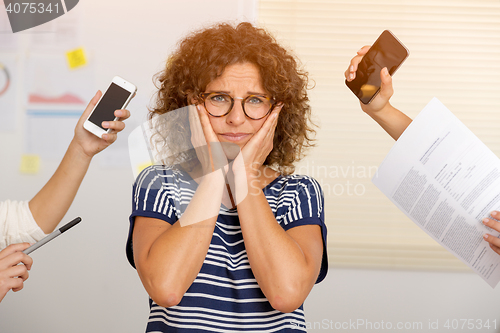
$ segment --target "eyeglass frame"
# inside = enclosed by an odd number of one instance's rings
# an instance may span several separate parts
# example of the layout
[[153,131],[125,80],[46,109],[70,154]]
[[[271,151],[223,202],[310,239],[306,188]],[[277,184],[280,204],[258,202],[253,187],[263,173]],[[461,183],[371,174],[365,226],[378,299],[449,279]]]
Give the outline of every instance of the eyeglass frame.
[[[246,117],[253,120],[258,120],[262,119],[268,115],[269,115],[276,105],[276,100],[270,97],[264,95],[252,94],[244,98],[240,97],[236,97],[234,98],[230,95],[224,92],[206,92],[204,93],[200,93],[199,97],[203,100],[203,104],[206,110],[211,116],[219,118],[227,115],[233,110],[235,99],[240,99],[241,103],[242,109]],[[257,97],[264,98],[272,103],[269,109],[266,114],[259,118],[253,118],[248,115],[245,110],[244,103],[247,99],[252,97]],[[208,111],[208,109],[205,103],[207,97],[212,94],[218,94],[228,96],[231,100],[231,106],[225,114],[221,115],[214,115]]]

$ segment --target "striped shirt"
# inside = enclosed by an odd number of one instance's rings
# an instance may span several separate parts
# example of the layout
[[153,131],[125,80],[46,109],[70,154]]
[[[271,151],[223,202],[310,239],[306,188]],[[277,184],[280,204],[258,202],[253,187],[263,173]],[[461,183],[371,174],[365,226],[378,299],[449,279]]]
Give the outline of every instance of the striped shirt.
[[[146,332],[233,332],[237,331],[254,332],[296,332],[305,331],[305,322],[303,305],[291,313],[283,313],[273,309],[259,287],[250,267],[236,209],[230,210],[221,206],[209,248],[200,272],[178,305],[167,308],[158,305],[150,298],[150,315]],[[137,178],[133,191],[133,211],[130,217],[130,229],[127,245],[127,256],[131,264],[135,267],[132,250],[132,234],[135,216],[141,216],[161,219],[171,224],[176,222],[189,203],[196,189],[197,185],[187,173],[156,165],[145,169]],[[323,242],[323,255],[322,264],[317,283],[324,279],[327,273],[326,240],[326,227],[324,223],[324,203],[322,191],[317,181],[307,176],[291,175],[278,177],[265,187],[263,191],[278,223],[285,230],[298,226],[315,224],[321,227]]]

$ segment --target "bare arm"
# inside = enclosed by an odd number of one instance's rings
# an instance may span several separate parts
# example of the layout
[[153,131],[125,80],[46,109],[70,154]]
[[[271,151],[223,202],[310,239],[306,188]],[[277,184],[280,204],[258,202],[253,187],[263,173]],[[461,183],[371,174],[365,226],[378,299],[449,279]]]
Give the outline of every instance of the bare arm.
[[[152,299],[158,304],[165,307],[177,305],[200,271],[211,241],[220,207],[222,195],[225,188],[225,183],[222,171],[213,169],[215,165],[224,165],[224,161],[218,161],[216,156],[222,155],[208,149],[207,142],[218,142],[206,114],[197,109],[190,108],[189,115],[192,137],[191,139],[201,166],[203,176],[195,193],[188,206],[180,219],[172,225],[162,220],[144,217],[136,217],[133,234],[133,245],[134,259],[138,273],[145,288]],[[211,147],[216,149],[216,144]]]
[[[371,103],[366,105],[360,102],[361,108],[381,126],[393,139],[397,140],[409,125],[412,120],[402,112],[392,106],[389,102],[389,100],[393,94],[392,79],[385,67],[381,72],[380,75],[382,83],[380,92]],[[362,58],[370,48],[369,46],[365,46],[357,52],[357,55],[352,59],[348,69],[345,73],[346,80],[351,81],[355,78],[358,65]]]
[[104,127],[113,129],[110,133],[104,134],[102,139],[95,136],[83,128],[83,123],[92,110],[102,94],[98,91],[86,108],[76,125],[74,137],[69,146],[64,157],[59,166],[53,175],[43,188],[30,200],[29,206],[35,220],[43,231],[46,233],[52,232],[64,216],[69,208],[75,197],[79,187],[87,171],[93,156],[106,148],[116,140],[118,132],[124,129],[125,125],[122,121],[128,118],[130,114],[127,110],[119,110],[115,111],[115,116],[120,117],[120,120],[107,122]]
[[261,189],[258,193],[250,193],[238,206],[238,211],[247,253],[252,271],[262,291],[273,307],[282,312],[291,312],[298,308],[305,300],[314,285],[320,271],[323,249],[321,231],[319,225],[306,225],[293,228],[285,232],[276,220]]
[[[220,170],[204,177],[181,219],[172,225],[162,220],[144,217],[136,217],[133,235],[133,245],[134,259],[138,273],[145,288],[152,299],[158,304],[165,307],[177,305],[198,274],[205,258],[211,241],[221,201],[222,193],[225,183]],[[213,217],[203,218],[208,215]]]
[[[243,148],[233,165],[236,184],[237,208],[246,249],[252,271],[262,291],[273,307],[282,312],[290,312],[295,310],[303,303],[317,279],[321,264],[323,245],[320,227],[316,225],[308,225],[295,227],[285,232],[277,222],[264,194],[261,190],[262,186],[253,186],[260,180],[265,169],[262,165],[273,146],[273,139],[280,109],[273,111],[261,128]],[[243,198],[238,198],[238,188],[248,187],[248,194]]]

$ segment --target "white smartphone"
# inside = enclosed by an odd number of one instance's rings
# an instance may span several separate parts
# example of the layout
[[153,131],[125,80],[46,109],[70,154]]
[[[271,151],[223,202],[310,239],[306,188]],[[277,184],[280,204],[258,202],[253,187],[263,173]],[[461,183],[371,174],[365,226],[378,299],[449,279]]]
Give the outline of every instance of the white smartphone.
[[136,86],[120,77],[115,76],[108,88],[96,105],[89,116],[84,123],[83,127],[90,132],[101,138],[103,134],[108,133],[111,129],[102,128],[102,121],[113,121],[117,119],[114,115],[114,111],[126,108],[132,98],[134,97],[137,90]]

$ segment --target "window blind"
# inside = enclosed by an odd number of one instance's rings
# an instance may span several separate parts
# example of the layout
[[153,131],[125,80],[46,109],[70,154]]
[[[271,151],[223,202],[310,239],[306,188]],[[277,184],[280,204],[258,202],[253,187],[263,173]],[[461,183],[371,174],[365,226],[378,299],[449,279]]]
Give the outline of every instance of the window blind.
[[316,138],[317,145],[297,167],[296,173],[311,175],[320,182],[325,194],[325,210],[328,229],[328,251],[331,266],[448,270],[469,270],[466,266],[438,244],[395,207],[371,182],[371,178],[394,142],[371,118],[362,112],[357,99],[345,85],[343,74],[359,47],[372,44],[383,30],[390,29],[410,50],[410,56],[393,77],[395,93],[391,100],[393,105],[413,118],[433,97],[437,97],[498,156],[500,149],[500,0],[377,1],[341,0],[260,0],[258,6],[258,23],[275,35],[281,44],[293,50],[309,73],[314,85],[310,97],[315,121],[319,126]]

